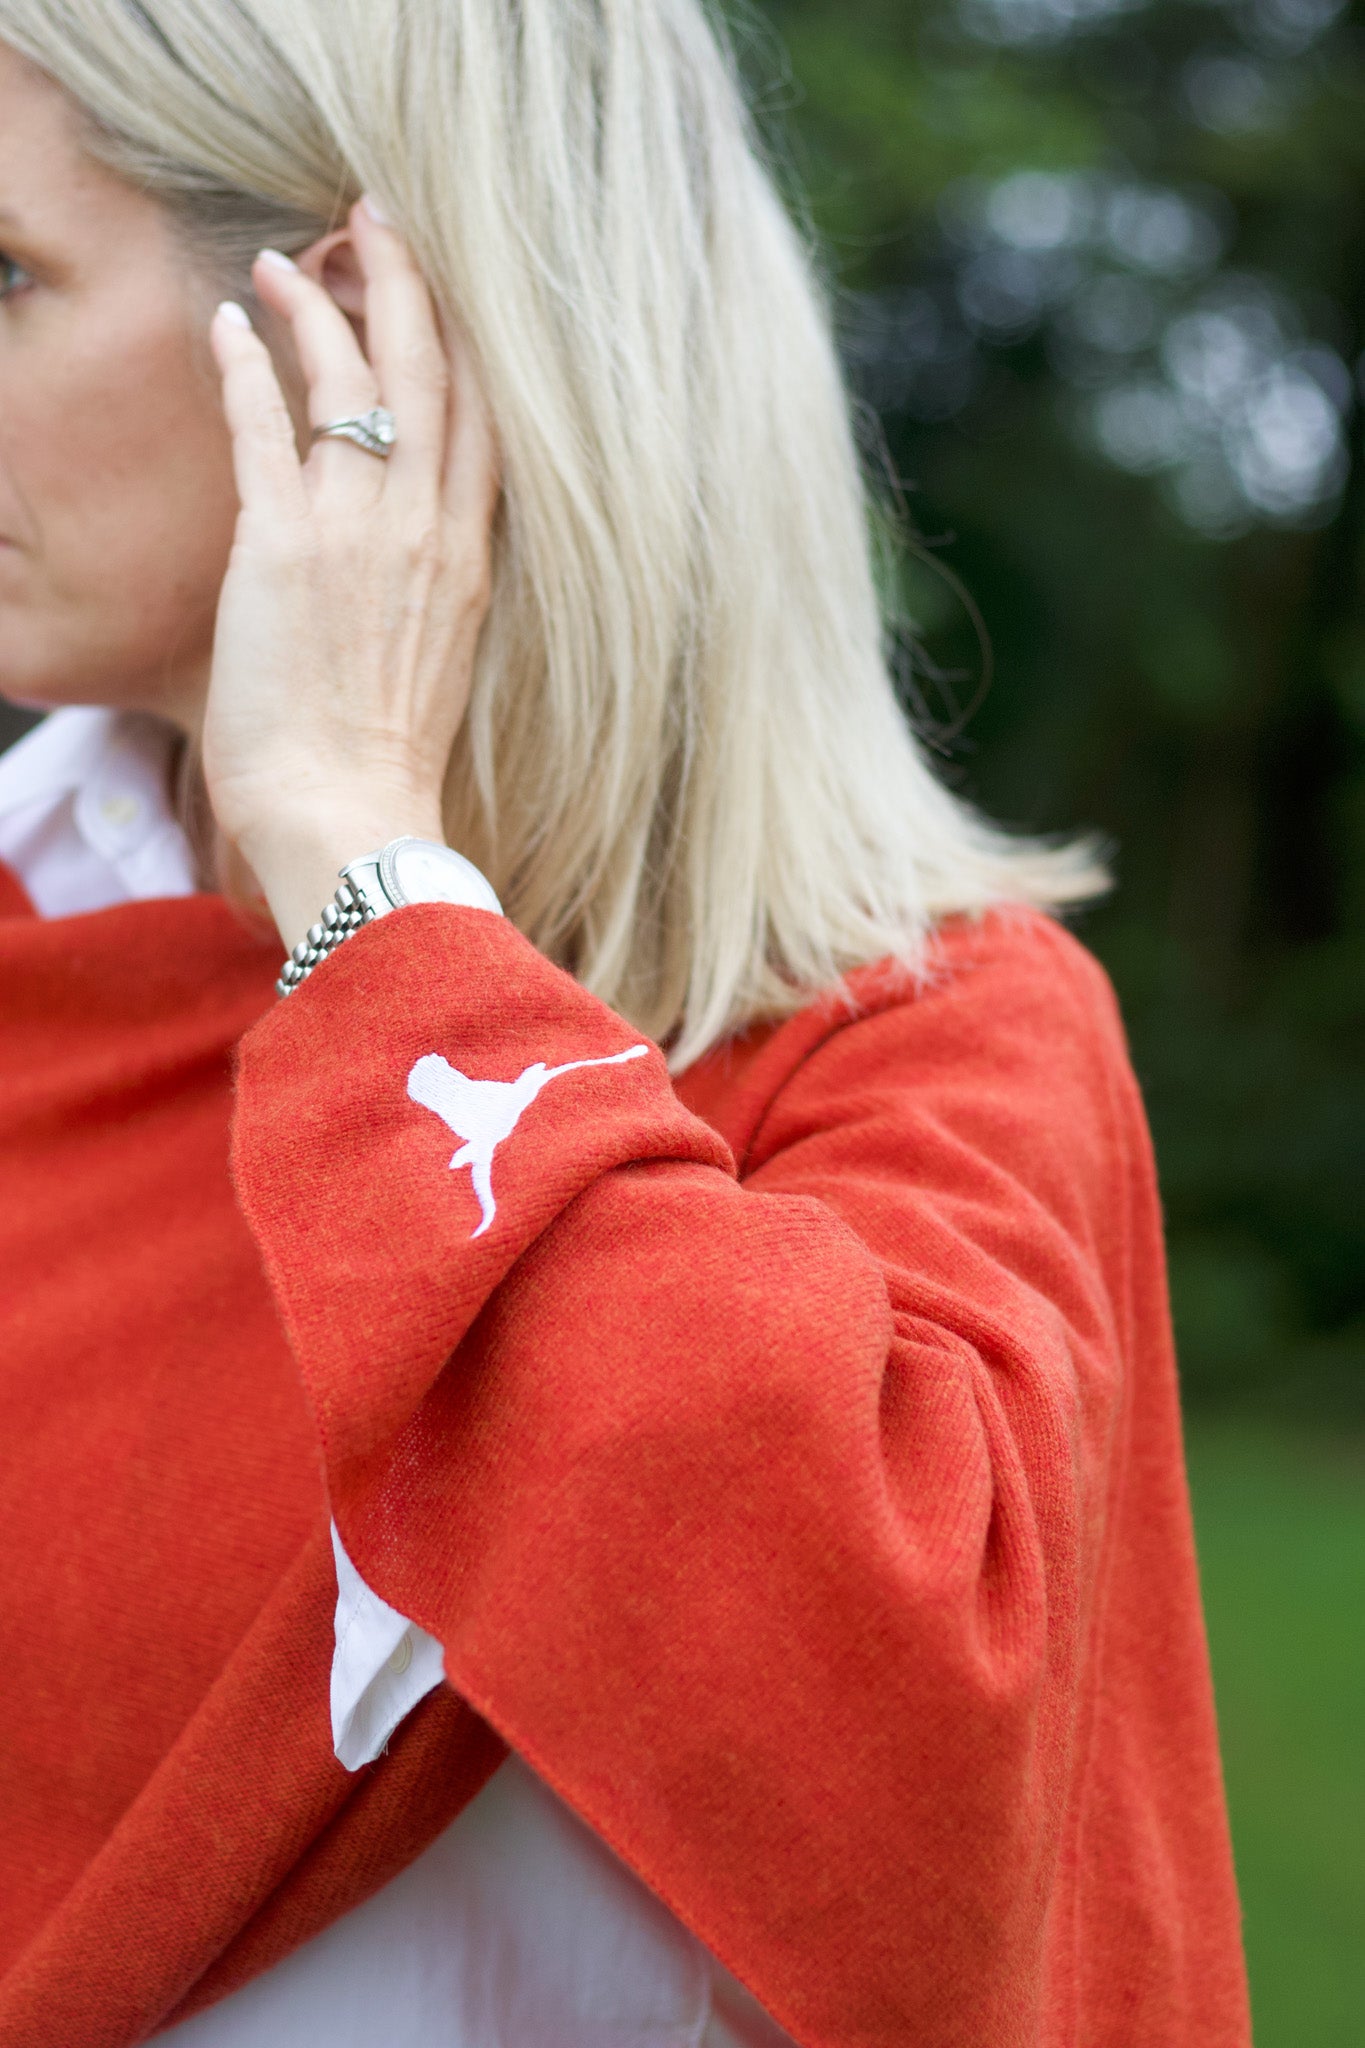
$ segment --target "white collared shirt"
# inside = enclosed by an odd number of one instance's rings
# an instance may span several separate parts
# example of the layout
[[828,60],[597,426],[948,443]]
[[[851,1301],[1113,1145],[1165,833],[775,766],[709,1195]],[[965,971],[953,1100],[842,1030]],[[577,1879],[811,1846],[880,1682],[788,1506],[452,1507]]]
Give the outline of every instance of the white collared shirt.
[[[791,2048],[787,2037],[707,1951],[519,1758],[512,1756],[434,1844],[378,1894],[231,1997],[157,2038],[178,2048],[603,2048]],[[156,719],[91,706],[57,711],[0,757],[0,860],[17,875],[40,916],[60,919],[134,900],[191,894],[197,885],[189,846],[172,810],[168,787],[173,735]],[[440,1644],[373,1594],[357,1573],[333,1528],[338,1587],[330,1702],[336,1755],[352,1771],[378,1757],[394,1730],[444,1676]]]
[[190,894],[197,885],[185,836],[171,813],[166,789],[174,734],[160,721],[128,714],[121,717],[101,708],[73,707],[51,716],[0,757],[0,858],[21,880],[40,917],[60,917],[104,909],[128,900]]

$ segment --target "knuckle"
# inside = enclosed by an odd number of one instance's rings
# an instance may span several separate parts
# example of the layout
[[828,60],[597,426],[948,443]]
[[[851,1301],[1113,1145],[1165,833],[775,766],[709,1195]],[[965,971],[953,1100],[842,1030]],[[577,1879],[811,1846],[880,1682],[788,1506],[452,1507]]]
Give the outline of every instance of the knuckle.
[[480,612],[487,609],[492,597],[494,578],[494,568],[491,549],[472,537],[469,544],[447,556],[451,574],[457,586],[461,602],[466,610]]
[[402,530],[399,539],[400,551],[404,562],[410,571],[435,575],[447,568],[448,551],[445,536],[435,515],[424,513],[410,520]]
[[271,529],[271,549],[277,560],[292,573],[303,577],[318,561],[321,550],[320,537],[311,522],[303,517],[283,515],[275,517]]
[[400,370],[405,380],[435,395],[444,395],[450,387],[450,369],[447,359],[434,338],[417,337],[405,344],[400,361]]
[[279,391],[273,387],[273,381],[263,377],[255,380],[243,395],[241,414],[244,424],[255,433],[277,438],[288,423],[288,415]]
[[282,405],[267,400],[258,407],[253,418],[253,426],[258,434],[278,448],[292,446],[295,438],[292,424],[287,413]]
[[467,611],[481,620],[490,608],[493,596],[493,581],[491,568],[484,566],[472,571],[467,590]]

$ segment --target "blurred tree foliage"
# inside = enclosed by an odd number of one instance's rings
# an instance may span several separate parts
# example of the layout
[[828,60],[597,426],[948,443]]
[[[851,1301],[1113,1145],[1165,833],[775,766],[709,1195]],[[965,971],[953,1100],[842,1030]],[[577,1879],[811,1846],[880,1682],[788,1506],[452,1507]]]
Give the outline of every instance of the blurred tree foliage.
[[[916,627],[910,698],[952,781],[995,814],[1035,829],[1097,828],[1113,843],[1118,890],[1081,928],[1117,981],[1157,1134],[1187,1395],[1357,1415],[1365,1410],[1365,472],[1360,381],[1365,340],[1365,31],[1329,0],[764,0],[742,18],[739,37],[780,165],[804,191],[837,289],[846,360],[865,407],[869,455],[899,480],[924,546],[904,566],[903,606]],[[954,574],[982,612],[996,658],[993,685],[971,710],[982,663]]]

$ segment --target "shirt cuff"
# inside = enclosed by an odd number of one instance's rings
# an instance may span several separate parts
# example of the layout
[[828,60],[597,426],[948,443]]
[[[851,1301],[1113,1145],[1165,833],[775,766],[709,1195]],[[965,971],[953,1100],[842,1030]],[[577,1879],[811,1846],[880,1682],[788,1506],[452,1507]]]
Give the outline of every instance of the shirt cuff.
[[395,1729],[427,1694],[444,1680],[443,1651],[438,1641],[387,1604],[367,1587],[349,1558],[333,1522],[331,1534],[338,1582],[334,1654],[331,1677],[331,1712],[334,1753],[347,1770],[358,1771],[382,1753]]

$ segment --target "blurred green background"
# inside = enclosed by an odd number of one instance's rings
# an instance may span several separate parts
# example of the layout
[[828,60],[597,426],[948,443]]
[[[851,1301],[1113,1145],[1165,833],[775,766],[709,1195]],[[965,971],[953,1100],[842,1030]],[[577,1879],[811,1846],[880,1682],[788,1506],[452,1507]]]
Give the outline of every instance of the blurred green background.
[[953,784],[1001,817],[1038,830],[1096,829],[1112,844],[1117,890],[1079,926],[1117,981],[1155,1129],[1167,1214],[1195,1502],[1260,2048],[1361,2048],[1365,2034],[1365,439],[1365,27],[1334,0],[766,0],[741,16],[739,39],[777,162],[819,235],[871,461],[921,536],[904,573],[904,684]]
[[[1365,29],[1335,0],[746,0],[736,31],[775,162],[821,240],[869,460],[921,536],[901,575],[906,696],[948,779],[995,814],[1036,830],[1096,829],[1112,844],[1117,890],[1079,926],[1118,984],[1155,1129],[1163,1181],[1197,1517],[1260,2048],[1362,2048],[1365,2036],[1365,563]],[[0,710],[0,745],[21,722]]]

